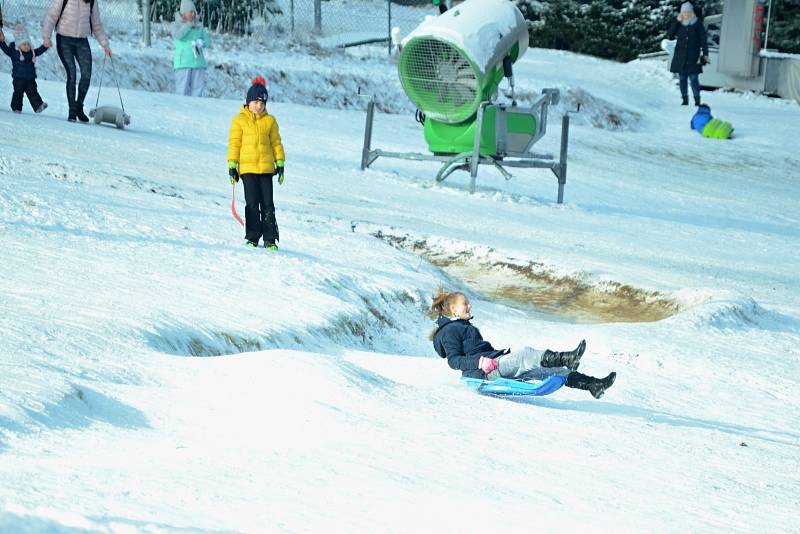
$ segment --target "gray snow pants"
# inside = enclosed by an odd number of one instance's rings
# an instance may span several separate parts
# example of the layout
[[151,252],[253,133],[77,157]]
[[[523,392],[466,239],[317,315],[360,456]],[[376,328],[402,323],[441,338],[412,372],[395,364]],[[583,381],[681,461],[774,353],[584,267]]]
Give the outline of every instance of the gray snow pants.
[[565,367],[542,367],[541,363],[544,351],[531,348],[532,347],[524,347],[518,350],[498,358],[498,369],[492,372],[487,375],[487,380],[494,380],[501,377],[513,379],[518,378],[533,380],[542,380],[549,376],[566,376],[572,371]]
[[188,96],[202,96],[204,89],[206,68],[182,68],[174,70],[175,82],[175,90],[176,94]]

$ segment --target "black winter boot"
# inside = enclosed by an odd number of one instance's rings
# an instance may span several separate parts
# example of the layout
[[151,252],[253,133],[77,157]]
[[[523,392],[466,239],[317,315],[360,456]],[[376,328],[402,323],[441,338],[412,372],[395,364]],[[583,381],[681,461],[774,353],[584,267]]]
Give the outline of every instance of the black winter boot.
[[612,372],[606,377],[601,379],[589,376],[576,372],[571,372],[567,377],[565,384],[568,387],[577,389],[588,390],[594,398],[598,399],[602,397],[604,393],[614,382],[616,377],[616,373]]
[[700,106],[701,104],[701,100],[700,96],[694,96],[694,102],[695,106]]
[[575,372],[579,366],[581,358],[585,351],[586,345],[586,341],[582,339],[578,346],[573,351],[563,352],[557,352],[546,350],[545,351],[541,361],[541,367],[566,367]]
[[682,104],[680,105],[688,105],[688,97],[687,95],[683,95],[682,98]]
[[88,123],[89,119],[85,114],[82,107],[78,107],[75,112],[75,114],[78,120],[83,123]]

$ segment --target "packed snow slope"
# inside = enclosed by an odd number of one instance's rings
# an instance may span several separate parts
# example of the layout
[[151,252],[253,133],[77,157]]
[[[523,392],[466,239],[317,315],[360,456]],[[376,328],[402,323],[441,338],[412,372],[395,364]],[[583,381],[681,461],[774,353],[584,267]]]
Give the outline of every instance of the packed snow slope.
[[[286,184],[275,188],[281,251],[245,249],[242,230],[232,217],[225,159],[229,121],[242,102],[122,90],[130,129],[67,123],[63,83],[41,81],[41,92],[51,106],[42,115],[0,113],[0,532],[571,532],[788,532],[796,522],[800,501],[800,348],[800,183],[800,108],[796,103],[736,93],[704,93],[714,115],[735,124],[735,140],[706,140],[688,129],[692,108],[680,107],[677,90],[661,62],[620,64],[534,48],[520,61],[515,72],[520,93],[529,98],[545,87],[559,87],[563,96],[537,152],[558,152],[560,112],[582,106],[573,118],[565,204],[556,204],[556,180],[548,170],[516,171],[513,180],[482,168],[474,195],[463,172],[436,186],[434,164],[380,159],[364,173],[359,168],[364,112],[270,102],[286,147]],[[618,380],[602,400],[565,388],[548,397],[514,400],[479,396],[463,385],[426,339],[432,323],[422,314],[438,284],[470,294],[476,325],[495,346],[567,349],[587,338],[581,371],[599,376],[616,369]],[[532,279],[571,281],[598,291],[622,290],[645,307],[653,300],[669,301],[673,310],[663,319],[580,320],[564,315],[489,296],[512,275],[508,265],[522,266]],[[410,115],[377,115],[373,146],[399,151],[425,151],[421,130]],[[11,78],[1,74],[0,97],[10,99]],[[479,271],[478,284],[457,273]]]

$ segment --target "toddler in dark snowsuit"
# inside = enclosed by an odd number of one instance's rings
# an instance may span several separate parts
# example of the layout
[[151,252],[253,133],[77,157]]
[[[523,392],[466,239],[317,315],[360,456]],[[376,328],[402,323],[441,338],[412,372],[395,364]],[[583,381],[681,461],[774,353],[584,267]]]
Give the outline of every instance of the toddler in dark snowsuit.
[[42,112],[47,106],[39,94],[37,89],[35,63],[37,57],[47,51],[47,47],[41,46],[34,50],[31,45],[31,41],[21,24],[17,23],[14,34],[16,40],[10,45],[6,45],[4,35],[0,31],[0,48],[12,60],[12,75],[13,91],[11,103],[11,109],[16,113],[21,113],[23,104],[23,95],[27,95],[30,105],[36,113]]

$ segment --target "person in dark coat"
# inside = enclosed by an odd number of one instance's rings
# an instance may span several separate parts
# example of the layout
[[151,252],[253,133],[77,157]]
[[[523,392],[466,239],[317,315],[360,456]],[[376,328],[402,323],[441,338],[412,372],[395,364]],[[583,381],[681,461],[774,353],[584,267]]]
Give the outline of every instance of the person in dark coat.
[[679,75],[679,82],[682,99],[682,105],[688,105],[688,85],[690,83],[696,107],[701,104],[700,95],[699,75],[702,71],[702,66],[708,63],[708,47],[705,27],[702,22],[695,14],[693,5],[689,2],[683,2],[680,11],[668,30],[667,38],[671,40],[677,39],[670,70]]
[[31,41],[22,24],[17,22],[14,33],[15,41],[10,45],[6,44],[4,33],[0,29],[0,48],[12,60],[12,78],[13,90],[10,108],[16,113],[21,113],[23,104],[23,96],[27,96],[33,110],[38,114],[48,107],[39,94],[36,82],[36,73],[35,66],[36,58],[47,51],[47,47],[41,46],[32,50]]
[[559,352],[524,347],[513,352],[509,349],[495,349],[489,341],[484,340],[478,328],[471,324],[471,305],[467,297],[461,292],[448,293],[441,289],[434,297],[430,312],[431,318],[436,317],[436,324],[432,336],[434,348],[439,356],[446,359],[451,368],[462,371],[462,376],[490,380],[494,380],[501,377],[520,380],[533,379],[540,380],[550,376],[566,376],[566,387],[587,390],[596,398],[600,398],[614,382],[616,375],[615,371],[601,379],[576,372],[587,344],[583,339],[573,351]]

